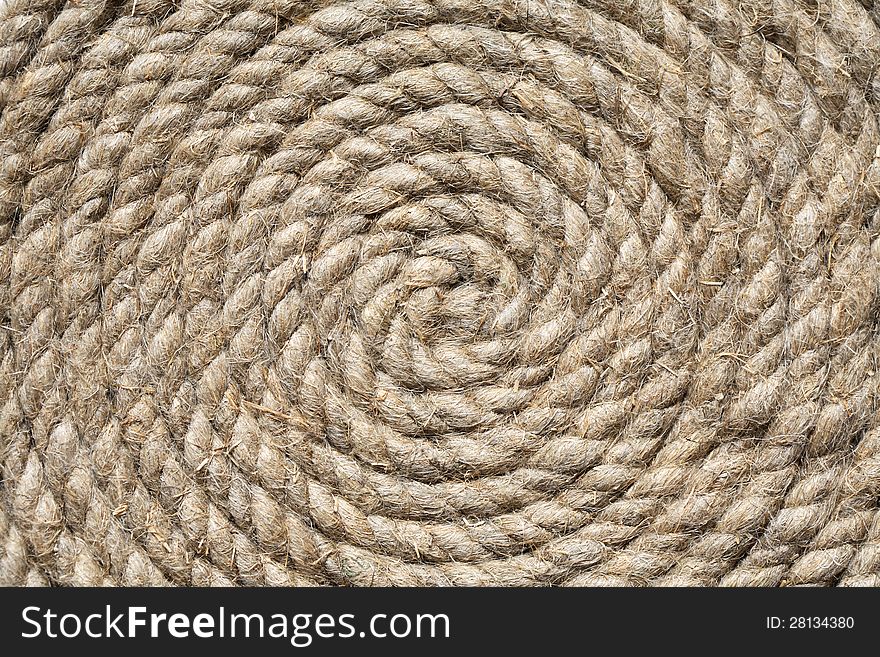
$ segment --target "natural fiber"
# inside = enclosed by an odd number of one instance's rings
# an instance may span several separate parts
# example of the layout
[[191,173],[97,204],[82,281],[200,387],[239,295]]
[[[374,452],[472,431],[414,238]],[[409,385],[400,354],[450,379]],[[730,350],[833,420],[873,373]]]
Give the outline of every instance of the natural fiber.
[[0,576],[2,584],[691,585],[880,585],[880,10],[871,0],[371,0],[312,2],[291,0],[8,0],[0,18]]

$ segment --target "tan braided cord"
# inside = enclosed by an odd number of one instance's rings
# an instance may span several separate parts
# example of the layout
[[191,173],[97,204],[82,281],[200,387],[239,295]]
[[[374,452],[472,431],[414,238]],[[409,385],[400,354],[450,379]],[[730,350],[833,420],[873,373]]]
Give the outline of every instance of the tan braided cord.
[[4,0],[0,19],[0,585],[698,585],[703,586],[880,585],[880,5],[871,0]]

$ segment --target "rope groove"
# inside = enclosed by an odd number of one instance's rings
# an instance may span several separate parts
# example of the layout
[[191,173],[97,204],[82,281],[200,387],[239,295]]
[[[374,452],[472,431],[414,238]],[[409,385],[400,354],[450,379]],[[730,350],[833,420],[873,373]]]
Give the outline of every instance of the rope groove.
[[0,11],[0,582],[9,585],[880,585],[880,9],[870,0],[630,0],[136,0],[8,0]]

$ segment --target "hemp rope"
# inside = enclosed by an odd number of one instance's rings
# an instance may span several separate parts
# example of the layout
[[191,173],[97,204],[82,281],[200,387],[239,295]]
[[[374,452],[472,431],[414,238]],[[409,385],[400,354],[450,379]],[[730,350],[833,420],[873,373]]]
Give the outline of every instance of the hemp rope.
[[880,585],[880,7],[871,0],[129,0],[6,0],[0,18],[0,581],[7,585]]

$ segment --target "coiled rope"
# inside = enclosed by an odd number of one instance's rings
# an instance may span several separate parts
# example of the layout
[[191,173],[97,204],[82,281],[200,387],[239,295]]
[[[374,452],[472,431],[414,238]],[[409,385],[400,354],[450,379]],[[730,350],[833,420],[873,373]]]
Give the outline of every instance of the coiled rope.
[[131,585],[880,585],[880,7],[869,0],[371,0],[308,2],[295,0],[7,0],[0,16],[0,578],[2,584]]

